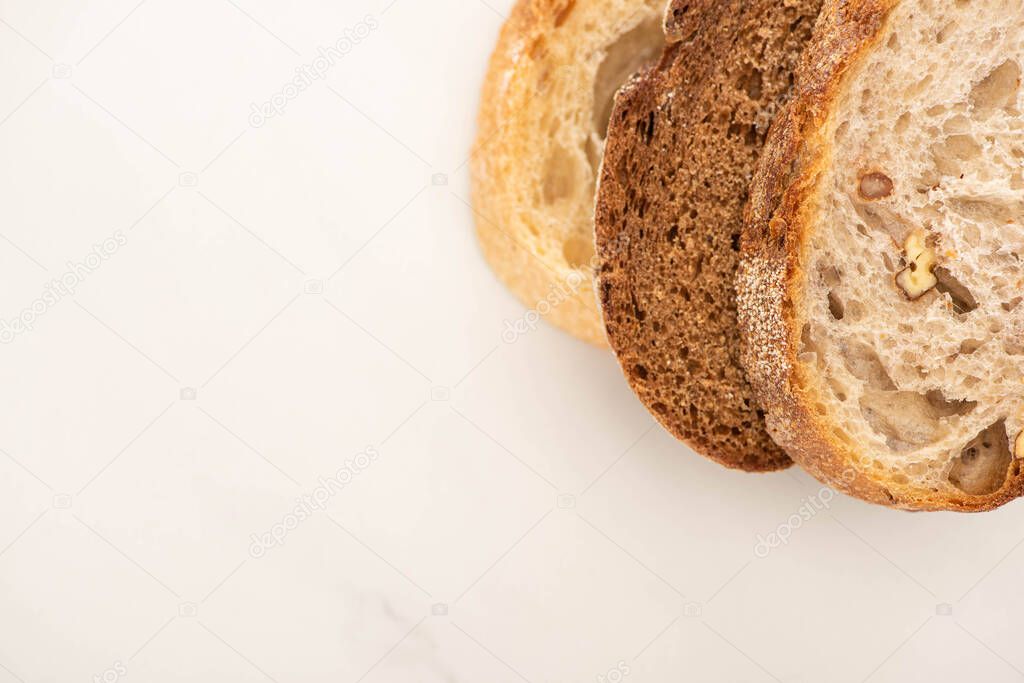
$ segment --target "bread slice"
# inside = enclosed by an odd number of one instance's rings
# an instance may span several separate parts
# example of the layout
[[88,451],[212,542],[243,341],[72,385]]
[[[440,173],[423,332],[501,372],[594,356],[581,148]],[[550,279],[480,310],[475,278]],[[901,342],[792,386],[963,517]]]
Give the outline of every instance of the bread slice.
[[606,345],[593,289],[593,211],[595,184],[614,92],[638,67],[659,54],[665,43],[659,22],[665,0],[518,0],[503,28],[485,80],[471,165],[478,238],[490,266],[525,305],[546,314],[547,319],[588,342]]
[[598,288],[608,338],[634,391],[666,428],[697,451],[729,467],[753,471],[777,470],[792,464],[786,454],[772,442],[742,369],[733,284],[737,265],[747,188],[773,115],[791,91],[793,70],[812,31],[821,0],[673,0],[666,11],[665,32],[671,43],[658,65],[637,75],[617,96],[599,185],[595,225],[599,261]]
[[1024,305],[1024,176],[1024,95],[1020,84],[1024,59],[1024,2],[1020,0],[828,0],[818,32],[800,71],[798,93],[786,114],[776,121],[753,185],[738,288],[749,375],[768,414],[768,429],[800,464],[822,481],[869,501],[908,509],[976,511],[994,508],[1024,493]]

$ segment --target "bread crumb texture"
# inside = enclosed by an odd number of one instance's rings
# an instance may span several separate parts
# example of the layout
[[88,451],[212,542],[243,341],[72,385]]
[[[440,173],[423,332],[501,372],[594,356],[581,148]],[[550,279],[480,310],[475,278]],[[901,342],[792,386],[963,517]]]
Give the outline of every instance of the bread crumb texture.
[[[834,2],[817,43],[846,42],[833,63],[822,67],[806,61],[792,111],[769,143],[774,153],[757,174],[739,287],[744,330],[751,345],[747,360],[782,444],[814,473],[867,500],[914,509],[983,510],[1020,496],[1024,414],[1024,144],[1022,69],[1024,65],[1024,7],[1021,0],[905,0],[894,2]],[[789,399],[772,400],[771,392],[783,392]]]
[[606,345],[594,294],[593,208],[596,180],[615,91],[637,69],[660,53],[665,43],[660,21],[664,0],[518,0],[502,31],[484,83],[476,138],[471,161],[474,209],[481,248],[492,269],[526,307],[535,308],[544,300],[547,320],[594,344]]

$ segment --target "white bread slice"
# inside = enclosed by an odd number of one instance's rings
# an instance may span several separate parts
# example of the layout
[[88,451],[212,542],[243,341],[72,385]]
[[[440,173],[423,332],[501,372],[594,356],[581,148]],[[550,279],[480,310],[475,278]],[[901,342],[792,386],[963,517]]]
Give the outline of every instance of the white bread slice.
[[1024,494],[1024,266],[1024,93],[1020,84],[1024,57],[1024,0],[829,0],[798,77],[796,98],[775,122],[752,187],[737,288],[748,375],[767,413],[768,430],[793,458],[821,480],[866,500],[909,509],[977,511],[994,508]]
[[665,44],[661,23],[665,0],[518,0],[502,30],[484,84],[471,166],[478,237],[484,254],[494,271],[526,306],[544,311],[548,320],[592,344],[607,345],[593,289],[593,209],[596,180],[615,91],[641,66],[660,54]]

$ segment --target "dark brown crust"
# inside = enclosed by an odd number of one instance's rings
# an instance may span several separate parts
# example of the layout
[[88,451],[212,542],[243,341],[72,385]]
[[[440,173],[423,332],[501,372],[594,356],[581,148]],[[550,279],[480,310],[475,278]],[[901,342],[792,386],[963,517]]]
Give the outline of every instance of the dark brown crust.
[[815,36],[805,55],[798,74],[797,95],[774,123],[753,182],[742,246],[743,258],[737,281],[740,321],[745,344],[744,359],[748,375],[767,414],[769,431],[800,465],[825,484],[866,501],[911,510],[946,510],[972,512],[994,509],[1024,494],[1024,476],[1019,459],[1013,462],[1011,474],[1000,490],[988,495],[974,496],[963,493],[935,492],[871,478],[851,464],[864,456],[835,434],[833,421],[812,408],[818,402],[819,380],[796,361],[803,322],[804,251],[815,220],[813,205],[818,174],[830,160],[828,146],[819,132],[830,113],[850,67],[877,43],[890,12],[902,0],[826,0]]
[[617,95],[598,190],[595,227],[599,262],[598,293],[609,340],[635,393],[669,431],[704,455],[728,467],[752,471],[772,471],[790,466],[791,459],[772,441],[743,372],[733,288],[746,193],[772,115],[791,90],[793,70],[811,31],[822,0],[675,0],[668,5],[664,27],[670,44],[658,66],[640,73]]

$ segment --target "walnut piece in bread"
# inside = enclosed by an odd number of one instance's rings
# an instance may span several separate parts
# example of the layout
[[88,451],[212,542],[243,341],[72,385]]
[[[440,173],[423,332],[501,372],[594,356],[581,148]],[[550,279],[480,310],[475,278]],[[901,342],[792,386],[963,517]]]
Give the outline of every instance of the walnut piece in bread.
[[904,247],[904,252],[908,265],[896,275],[896,282],[910,300],[914,300],[920,297],[939,283],[933,271],[936,265],[936,255],[934,249],[926,244],[926,236],[924,230],[915,230],[908,235]]

